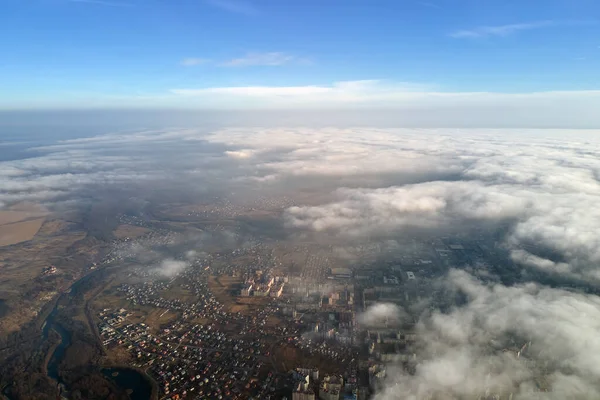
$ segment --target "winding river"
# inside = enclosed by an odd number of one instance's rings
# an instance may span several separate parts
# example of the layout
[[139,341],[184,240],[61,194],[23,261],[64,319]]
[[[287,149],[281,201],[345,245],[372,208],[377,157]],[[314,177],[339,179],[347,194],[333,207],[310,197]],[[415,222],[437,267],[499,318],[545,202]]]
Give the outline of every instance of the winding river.
[[[150,400],[152,397],[152,386],[147,377],[134,369],[122,367],[118,368],[106,368],[102,369],[102,373],[120,388],[128,393],[131,400]],[[59,305],[64,296],[69,296],[65,292],[57,302],[45,321],[42,329],[43,337],[47,340],[51,329],[55,331],[60,335],[61,340],[54,350],[48,361],[47,368],[47,373],[50,378],[57,382],[61,389],[65,387],[59,375],[59,367],[67,349],[71,344],[71,333],[60,325],[56,320]],[[79,279],[71,285],[70,291],[77,290],[78,285],[100,270],[91,273]]]
[[59,324],[57,324],[55,320],[57,312],[58,303],[46,319],[43,329],[43,336],[47,341],[50,330],[54,330],[60,335],[61,341],[54,350],[48,362],[47,369],[48,376],[59,383],[63,383],[59,378],[59,365],[67,349],[71,344],[71,334]]

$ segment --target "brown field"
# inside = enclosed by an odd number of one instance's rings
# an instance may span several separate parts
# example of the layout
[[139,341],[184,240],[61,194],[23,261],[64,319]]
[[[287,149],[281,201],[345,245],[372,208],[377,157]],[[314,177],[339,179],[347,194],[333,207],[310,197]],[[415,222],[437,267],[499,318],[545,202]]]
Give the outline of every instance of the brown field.
[[197,297],[192,291],[185,289],[181,287],[174,286],[168,290],[162,291],[161,296],[166,299],[177,299],[185,303],[192,303],[197,301]]
[[224,305],[226,311],[235,313],[238,312],[248,315],[258,309],[263,307],[271,301],[271,298],[267,297],[262,298],[258,297],[246,297],[238,296],[239,287],[242,281],[240,277],[233,277],[223,275],[225,276],[211,276],[209,279],[209,288],[218,301]]
[[33,218],[45,216],[45,214],[40,212],[18,211],[14,211],[10,210],[8,211],[0,211],[0,225],[12,224],[18,222]]
[[8,223],[0,226],[0,246],[6,246],[15,244],[30,240],[37,234],[46,218],[44,217],[20,222]]
[[286,344],[282,344],[276,346],[273,350],[272,355],[274,364],[283,371],[288,371],[297,367],[312,368],[318,368],[320,372],[326,374],[331,373],[335,373],[337,366],[328,359],[315,355],[308,354],[292,345]]
[[63,220],[56,219],[52,220],[47,220],[42,226],[37,235],[47,235],[45,236],[53,235],[59,232],[65,232],[70,229],[74,225],[70,223]]
[[115,237],[119,239],[127,238],[136,238],[142,236],[151,230],[146,228],[126,224],[122,224],[115,229],[113,233]]
[[144,316],[140,322],[144,322],[152,329],[156,331],[160,330],[160,326],[174,321],[178,319],[179,317],[177,313],[164,309],[158,308],[154,308]]
[[227,311],[231,312],[231,310],[236,304],[236,297],[235,289],[241,282],[241,278],[234,278],[226,276],[210,276],[208,282],[209,288],[218,301],[222,303]]
[[0,246],[6,246],[15,244],[30,240],[35,236],[44,222],[45,218],[48,214],[44,209],[34,204],[23,203],[13,206],[12,209],[0,211]]

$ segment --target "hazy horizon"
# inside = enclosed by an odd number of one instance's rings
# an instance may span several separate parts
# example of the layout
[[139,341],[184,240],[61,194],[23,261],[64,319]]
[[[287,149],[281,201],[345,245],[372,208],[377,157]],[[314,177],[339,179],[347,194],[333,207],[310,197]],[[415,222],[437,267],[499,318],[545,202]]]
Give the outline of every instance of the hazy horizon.
[[[312,127],[340,126],[345,127],[359,126],[368,127],[441,128],[452,128],[517,129],[521,128],[544,129],[600,129],[600,114],[580,109],[570,111],[563,108],[560,113],[552,113],[547,110],[532,110],[517,108],[496,108],[463,110],[449,108],[435,109],[415,108],[409,109],[382,109],[366,108],[344,109],[284,110],[266,109],[260,110],[182,109],[90,109],[22,110],[0,111],[0,126],[6,136],[8,129],[29,129],[25,132],[36,134],[35,127],[40,130],[39,134],[50,126],[68,128],[87,128],[89,133],[79,130],[80,135],[107,133],[112,130],[131,130],[149,128],[184,127],[199,127],[215,128],[228,126],[253,127],[301,126]],[[18,138],[19,132],[14,133]]]

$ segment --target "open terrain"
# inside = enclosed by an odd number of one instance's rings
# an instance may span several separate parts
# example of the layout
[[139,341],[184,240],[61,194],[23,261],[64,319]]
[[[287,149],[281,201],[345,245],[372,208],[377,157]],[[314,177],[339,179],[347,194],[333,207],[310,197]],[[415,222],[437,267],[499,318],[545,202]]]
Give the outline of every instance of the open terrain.
[[45,219],[46,218],[37,218],[34,219],[6,224],[0,226],[0,246],[6,246],[15,244],[30,240],[35,236],[41,227]]
[[151,231],[147,228],[127,224],[123,224],[116,227],[118,228],[114,230],[113,234],[117,239],[132,238],[137,238]]
[[49,214],[42,207],[31,204],[21,204],[14,206],[7,210],[0,210],[0,247],[12,245],[31,240],[37,234]]

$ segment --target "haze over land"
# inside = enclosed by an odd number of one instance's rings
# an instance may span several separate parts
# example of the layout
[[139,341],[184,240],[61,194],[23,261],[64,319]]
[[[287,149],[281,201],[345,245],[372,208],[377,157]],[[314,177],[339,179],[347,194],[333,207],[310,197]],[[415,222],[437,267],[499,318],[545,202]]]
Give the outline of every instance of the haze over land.
[[600,31],[600,0],[10,0],[2,2],[0,51],[0,400],[173,400],[177,399],[262,400],[473,400],[600,399]]
[[[514,346],[516,336],[529,342],[522,355],[544,371],[551,391],[546,398],[595,398],[600,396],[600,299],[594,294],[600,282],[600,160],[600,130],[498,129],[401,129],[360,127],[338,128],[255,128],[233,128],[160,129],[74,138],[26,148],[27,157],[1,162],[0,201],[4,210],[21,202],[37,202],[58,215],[110,199],[122,209],[142,210],[147,203],[205,201],[214,197],[248,205],[260,198],[289,198],[291,203],[270,221],[291,240],[309,238],[349,247],[374,241],[434,234],[476,238],[481,229],[496,235],[495,245],[516,268],[508,275],[497,275],[498,270],[482,271],[471,265],[452,265],[438,282],[450,291],[464,294],[466,300],[442,311],[423,307],[416,326],[418,337],[414,350],[421,361],[413,375],[391,367],[376,399],[421,399],[429,394],[446,398],[465,398],[483,391],[514,392],[517,398],[529,399],[540,382],[512,353],[503,353],[501,348]],[[365,324],[384,318],[403,320],[405,313],[390,305],[378,304],[358,320]],[[169,278],[183,270],[187,262],[165,259],[156,267]]]

